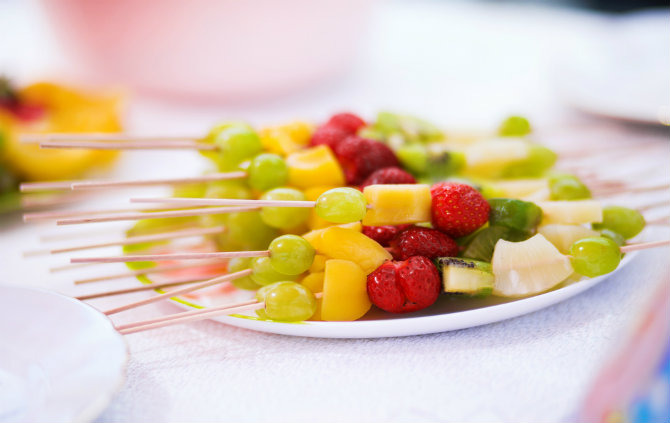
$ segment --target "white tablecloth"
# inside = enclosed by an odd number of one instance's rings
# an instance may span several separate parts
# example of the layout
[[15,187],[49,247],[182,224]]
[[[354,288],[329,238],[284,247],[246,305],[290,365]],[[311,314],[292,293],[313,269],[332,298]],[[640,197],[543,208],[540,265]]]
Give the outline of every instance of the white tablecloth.
[[[167,421],[333,421],[397,422],[436,421],[566,421],[577,408],[596,373],[636,321],[650,294],[670,270],[667,248],[643,252],[632,264],[600,285],[572,299],[533,314],[477,328],[424,336],[368,340],[337,340],[297,338],[257,333],[207,321],[127,336],[131,355],[125,384],[98,422]],[[257,122],[277,122],[297,116],[322,119],[334,110],[349,109],[371,116],[380,108],[410,111],[449,126],[491,125],[510,112],[527,114],[540,128],[557,128],[566,122],[590,127],[601,122],[575,115],[558,101],[549,79],[553,53],[574,48],[603,22],[600,16],[537,8],[502,7],[491,4],[417,3],[414,9],[408,3],[383,3],[372,25],[369,46],[349,74],[323,89],[260,105],[216,107],[175,106],[139,97],[129,114],[130,130],[152,133],[168,130],[198,132],[222,117],[242,117]],[[63,257],[23,260],[20,252],[38,247],[38,234],[60,233],[52,226],[25,226],[11,221],[2,227],[0,249],[0,282],[48,287],[71,294],[113,286],[72,287],[73,273],[48,273],[48,267],[66,262]],[[620,128],[613,123],[589,136],[558,132],[548,138],[554,145],[604,142],[611,134],[622,147],[645,141],[651,150],[634,165],[652,168],[644,177],[668,181],[668,134]],[[181,172],[197,172],[202,163],[197,157],[171,153],[135,153],[125,156],[117,172],[126,175],[165,175],[178,164]],[[0,25],[18,32],[16,39],[28,46],[50,45],[45,35],[33,31],[36,18],[30,5],[11,3],[2,6]],[[0,46],[0,57],[15,71],[34,76],[42,60],[55,60],[53,52],[37,59],[5,41]],[[118,322],[129,321],[178,311],[173,304],[157,304],[118,315]],[[588,164],[595,172],[621,174],[629,167],[625,158],[619,157]],[[657,227],[647,235],[662,240],[670,235],[666,227]],[[104,299],[91,303],[105,309],[121,299]],[[77,276],[96,273],[91,269],[78,271]],[[128,301],[150,294],[140,294],[123,298]]]

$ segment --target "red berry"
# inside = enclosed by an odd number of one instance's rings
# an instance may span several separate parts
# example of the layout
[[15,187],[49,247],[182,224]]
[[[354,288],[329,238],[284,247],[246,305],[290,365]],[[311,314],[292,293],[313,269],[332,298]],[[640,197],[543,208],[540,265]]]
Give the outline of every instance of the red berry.
[[449,257],[456,256],[459,252],[459,247],[455,241],[445,234],[435,229],[420,227],[412,227],[396,235],[390,245],[395,259],[404,260],[414,256],[424,256],[430,259],[438,257]]
[[488,221],[490,208],[489,204],[477,190],[466,184],[448,182],[436,183],[431,187],[432,205],[431,209],[433,226],[452,237],[462,237],[473,232]]
[[396,313],[402,313],[420,310],[433,304],[437,299],[441,290],[441,283],[439,274],[434,264],[427,257],[415,256],[403,261],[387,261],[378,268],[367,277],[367,292],[373,304],[386,311]]
[[327,121],[327,126],[336,127],[341,129],[352,135],[357,133],[358,130],[366,125],[366,122],[358,116],[351,113],[340,113],[332,116],[328,122]]
[[316,146],[326,144],[334,150],[337,145],[342,142],[345,138],[349,136],[348,132],[340,128],[326,125],[324,125],[316,129],[310,141],[310,146]]
[[362,233],[372,239],[376,241],[381,245],[385,247],[389,246],[391,241],[402,231],[406,229],[412,225],[399,225],[397,226],[388,225],[384,226],[362,226]]
[[368,176],[361,185],[361,189],[368,185],[383,184],[412,184],[416,183],[415,178],[410,174],[404,170],[398,167],[388,167],[386,168],[378,169]]
[[398,166],[398,160],[393,151],[386,145],[380,142],[355,136],[349,136],[335,147],[335,153],[343,169],[348,184],[358,185],[373,172],[381,168]]

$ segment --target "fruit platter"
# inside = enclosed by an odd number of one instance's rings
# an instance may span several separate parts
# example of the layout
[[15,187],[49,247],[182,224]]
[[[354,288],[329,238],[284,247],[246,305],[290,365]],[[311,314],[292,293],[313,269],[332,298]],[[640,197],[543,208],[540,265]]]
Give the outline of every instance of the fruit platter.
[[145,285],[136,289],[109,291],[78,297],[82,300],[153,289],[157,295],[105,311],[108,316],[168,298],[189,311],[116,327],[125,334],[208,318],[251,329],[291,335],[325,337],[371,337],[411,335],[458,329],[498,321],[544,308],[589,289],[631,261],[637,250],[665,245],[668,241],[641,243],[634,240],[648,224],[640,211],[608,203],[606,195],[614,190],[620,193],[635,189],[625,185],[615,187],[554,169],[559,154],[534,140],[531,124],[521,116],[508,117],[492,133],[452,134],[420,118],[383,111],[369,122],[352,113],[338,113],[319,125],[297,122],[258,129],[244,122],[224,122],[200,137],[133,137],[126,134],[89,135],[45,134],[40,144],[44,148],[91,149],[174,149],[199,151],[211,166],[205,174],[188,178],[111,181],[75,181],[23,184],[23,190],[106,190],[139,186],[167,185],[172,187],[172,197],[129,198],[138,210],[104,210],[87,213],[35,213],[25,215],[25,220],[52,218],[60,225],[123,221],[133,222],[121,242],[79,246],[54,252],[80,251],[110,245],[123,245],[123,255],[72,258],[73,264],[126,263],[129,271],[76,282],[88,283],[134,276]]

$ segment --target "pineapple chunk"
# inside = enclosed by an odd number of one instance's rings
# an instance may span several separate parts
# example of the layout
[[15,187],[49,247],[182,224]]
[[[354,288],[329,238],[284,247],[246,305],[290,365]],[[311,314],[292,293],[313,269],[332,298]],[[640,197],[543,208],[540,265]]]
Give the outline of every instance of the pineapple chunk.
[[543,217],[542,224],[550,224],[554,223],[565,224],[574,224],[597,223],[602,222],[603,218],[603,210],[600,202],[593,200],[581,200],[577,201],[552,201],[536,202],[543,212]]
[[370,226],[392,225],[427,222],[431,220],[431,201],[430,186],[421,184],[397,184],[395,185],[372,185],[365,187],[363,192],[368,202],[371,206],[363,219],[363,225]]
[[500,239],[496,244],[491,264],[495,280],[493,295],[505,297],[520,297],[540,293],[552,288],[568,278],[573,272],[569,259],[558,251],[556,247],[539,233],[529,239],[521,242],[511,242]]
[[[312,230],[303,234],[302,237],[306,240],[318,251],[321,249],[322,244],[321,239],[322,235],[327,228],[321,228],[323,229]],[[342,228],[349,229],[353,230],[357,232],[362,232],[362,226],[361,222],[354,222],[350,223],[338,225],[334,225]]]
[[355,263],[349,260],[331,259],[326,262],[325,273],[323,285],[323,295],[321,305],[321,319],[327,321],[350,321],[358,319],[367,313],[372,305],[367,293],[367,280],[366,273]]
[[510,137],[503,139],[490,139],[477,142],[467,147],[464,152],[466,157],[466,166],[465,173],[485,177],[498,177],[505,169],[509,165],[514,162],[527,158],[529,154],[529,144],[521,138],[517,139]]
[[584,238],[601,236],[598,232],[586,227],[578,225],[552,224],[549,224],[538,227],[538,232],[542,235],[555,246],[556,246],[561,253],[568,254],[571,246],[577,241]]
[[534,179],[526,179],[504,180],[494,182],[493,186],[504,193],[503,197],[507,198],[520,199],[533,195],[542,190],[549,190],[549,185],[548,180],[544,178],[536,178]]
[[392,258],[391,254],[377,242],[357,231],[336,226],[332,226],[323,230],[319,244],[318,252],[334,259],[343,259],[353,261],[362,268],[366,275],[370,273],[380,266],[383,262]]
[[319,146],[294,152],[286,158],[286,162],[289,169],[289,185],[304,189],[317,186],[341,186],[345,184],[345,180],[343,172],[336,158],[328,146],[324,145]]

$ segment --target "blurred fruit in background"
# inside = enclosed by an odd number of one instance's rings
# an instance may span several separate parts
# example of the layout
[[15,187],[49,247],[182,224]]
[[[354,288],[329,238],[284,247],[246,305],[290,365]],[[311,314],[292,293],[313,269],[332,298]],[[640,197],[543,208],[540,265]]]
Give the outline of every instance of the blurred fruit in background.
[[56,32],[63,44],[98,82],[128,85],[136,89],[174,96],[234,100],[276,96],[315,84],[346,69],[362,44],[362,36],[368,27],[374,0],[248,0],[244,1],[234,0],[142,0],[42,0]]
[[90,170],[108,167],[118,152],[87,150],[54,150],[42,149],[36,144],[21,143],[20,134],[37,133],[118,132],[122,130],[120,113],[121,97],[117,94],[108,94],[97,92],[87,92],[49,82],[40,82],[21,88],[13,87],[7,79],[0,78],[0,211],[18,208],[18,185],[21,181],[58,180],[75,178]]

